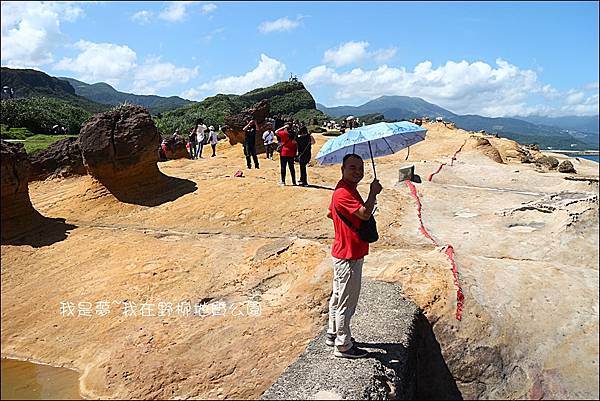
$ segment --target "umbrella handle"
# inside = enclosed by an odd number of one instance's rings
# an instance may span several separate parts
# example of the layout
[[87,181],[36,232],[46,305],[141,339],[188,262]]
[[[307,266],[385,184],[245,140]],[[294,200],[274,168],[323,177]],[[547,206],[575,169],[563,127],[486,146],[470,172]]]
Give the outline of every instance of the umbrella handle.
[[375,165],[372,153],[371,145],[369,140],[368,143],[372,165],[374,173],[374,179],[377,179]]

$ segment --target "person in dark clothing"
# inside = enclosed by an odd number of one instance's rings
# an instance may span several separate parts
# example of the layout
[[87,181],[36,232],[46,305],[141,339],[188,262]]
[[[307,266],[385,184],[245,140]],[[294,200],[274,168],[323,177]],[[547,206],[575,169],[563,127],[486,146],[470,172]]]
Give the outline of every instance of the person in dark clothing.
[[300,176],[299,185],[304,186],[308,186],[307,177],[307,165],[311,159],[311,146],[316,142],[312,136],[305,125],[301,123],[296,141],[298,145],[298,160],[300,167]]
[[274,131],[278,130],[279,128],[283,127],[284,123],[284,122],[282,119],[280,114],[277,114],[274,119],[273,128]]
[[252,168],[251,162],[251,158],[253,159],[255,168],[259,170],[259,163],[258,158],[256,152],[256,147],[255,143],[256,139],[257,125],[255,121],[252,117],[247,117],[246,125],[243,129],[245,132],[245,137],[243,145],[244,147],[244,152],[246,159],[247,168],[250,169]]
[[196,157],[196,146],[197,140],[196,133],[194,129],[193,128],[190,132],[188,139],[190,157],[193,161]]

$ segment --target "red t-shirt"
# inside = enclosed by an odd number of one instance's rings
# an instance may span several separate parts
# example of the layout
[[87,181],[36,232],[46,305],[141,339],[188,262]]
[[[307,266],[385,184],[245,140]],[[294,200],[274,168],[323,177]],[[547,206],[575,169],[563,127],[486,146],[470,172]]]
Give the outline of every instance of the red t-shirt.
[[332,246],[332,256],[339,259],[348,259],[355,260],[363,258],[368,253],[369,247],[369,243],[360,239],[358,233],[352,230],[337,214],[336,209],[347,219],[348,219],[356,230],[361,224],[362,220],[353,214],[365,203],[356,188],[351,186],[343,180],[340,180],[335,188],[329,208],[333,219],[335,236]]
[[287,130],[282,130],[276,133],[281,140],[281,143],[284,144],[281,150],[281,156],[291,157],[295,157],[297,154],[297,142],[294,140],[289,140],[289,134]]

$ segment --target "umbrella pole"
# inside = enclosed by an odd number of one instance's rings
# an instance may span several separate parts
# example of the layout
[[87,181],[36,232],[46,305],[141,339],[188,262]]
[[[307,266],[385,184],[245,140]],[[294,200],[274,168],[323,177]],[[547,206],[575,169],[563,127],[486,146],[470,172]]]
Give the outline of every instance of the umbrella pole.
[[372,151],[370,143],[370,141],[368,141],[368,143],[372,165],[374,173],[374,179],[377,179],[376,173],[374,160],[373,158]]

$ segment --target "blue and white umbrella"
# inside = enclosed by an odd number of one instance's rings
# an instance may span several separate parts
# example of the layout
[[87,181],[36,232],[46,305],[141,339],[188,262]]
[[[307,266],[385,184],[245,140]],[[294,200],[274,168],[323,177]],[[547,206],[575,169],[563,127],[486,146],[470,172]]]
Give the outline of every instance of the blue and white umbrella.
[[365,159],[371,157],[372,163],[376,179],[375,166],[373,158],[390,155],[421,141],[424,140],[427,130],[421,126],[408,122],[407,121],[388,123],[383,122],[356,128],[326,142],[320,150],[315,159],[322,164],[333,164],[342,163],[344,156],[353,153],[358,155]]

